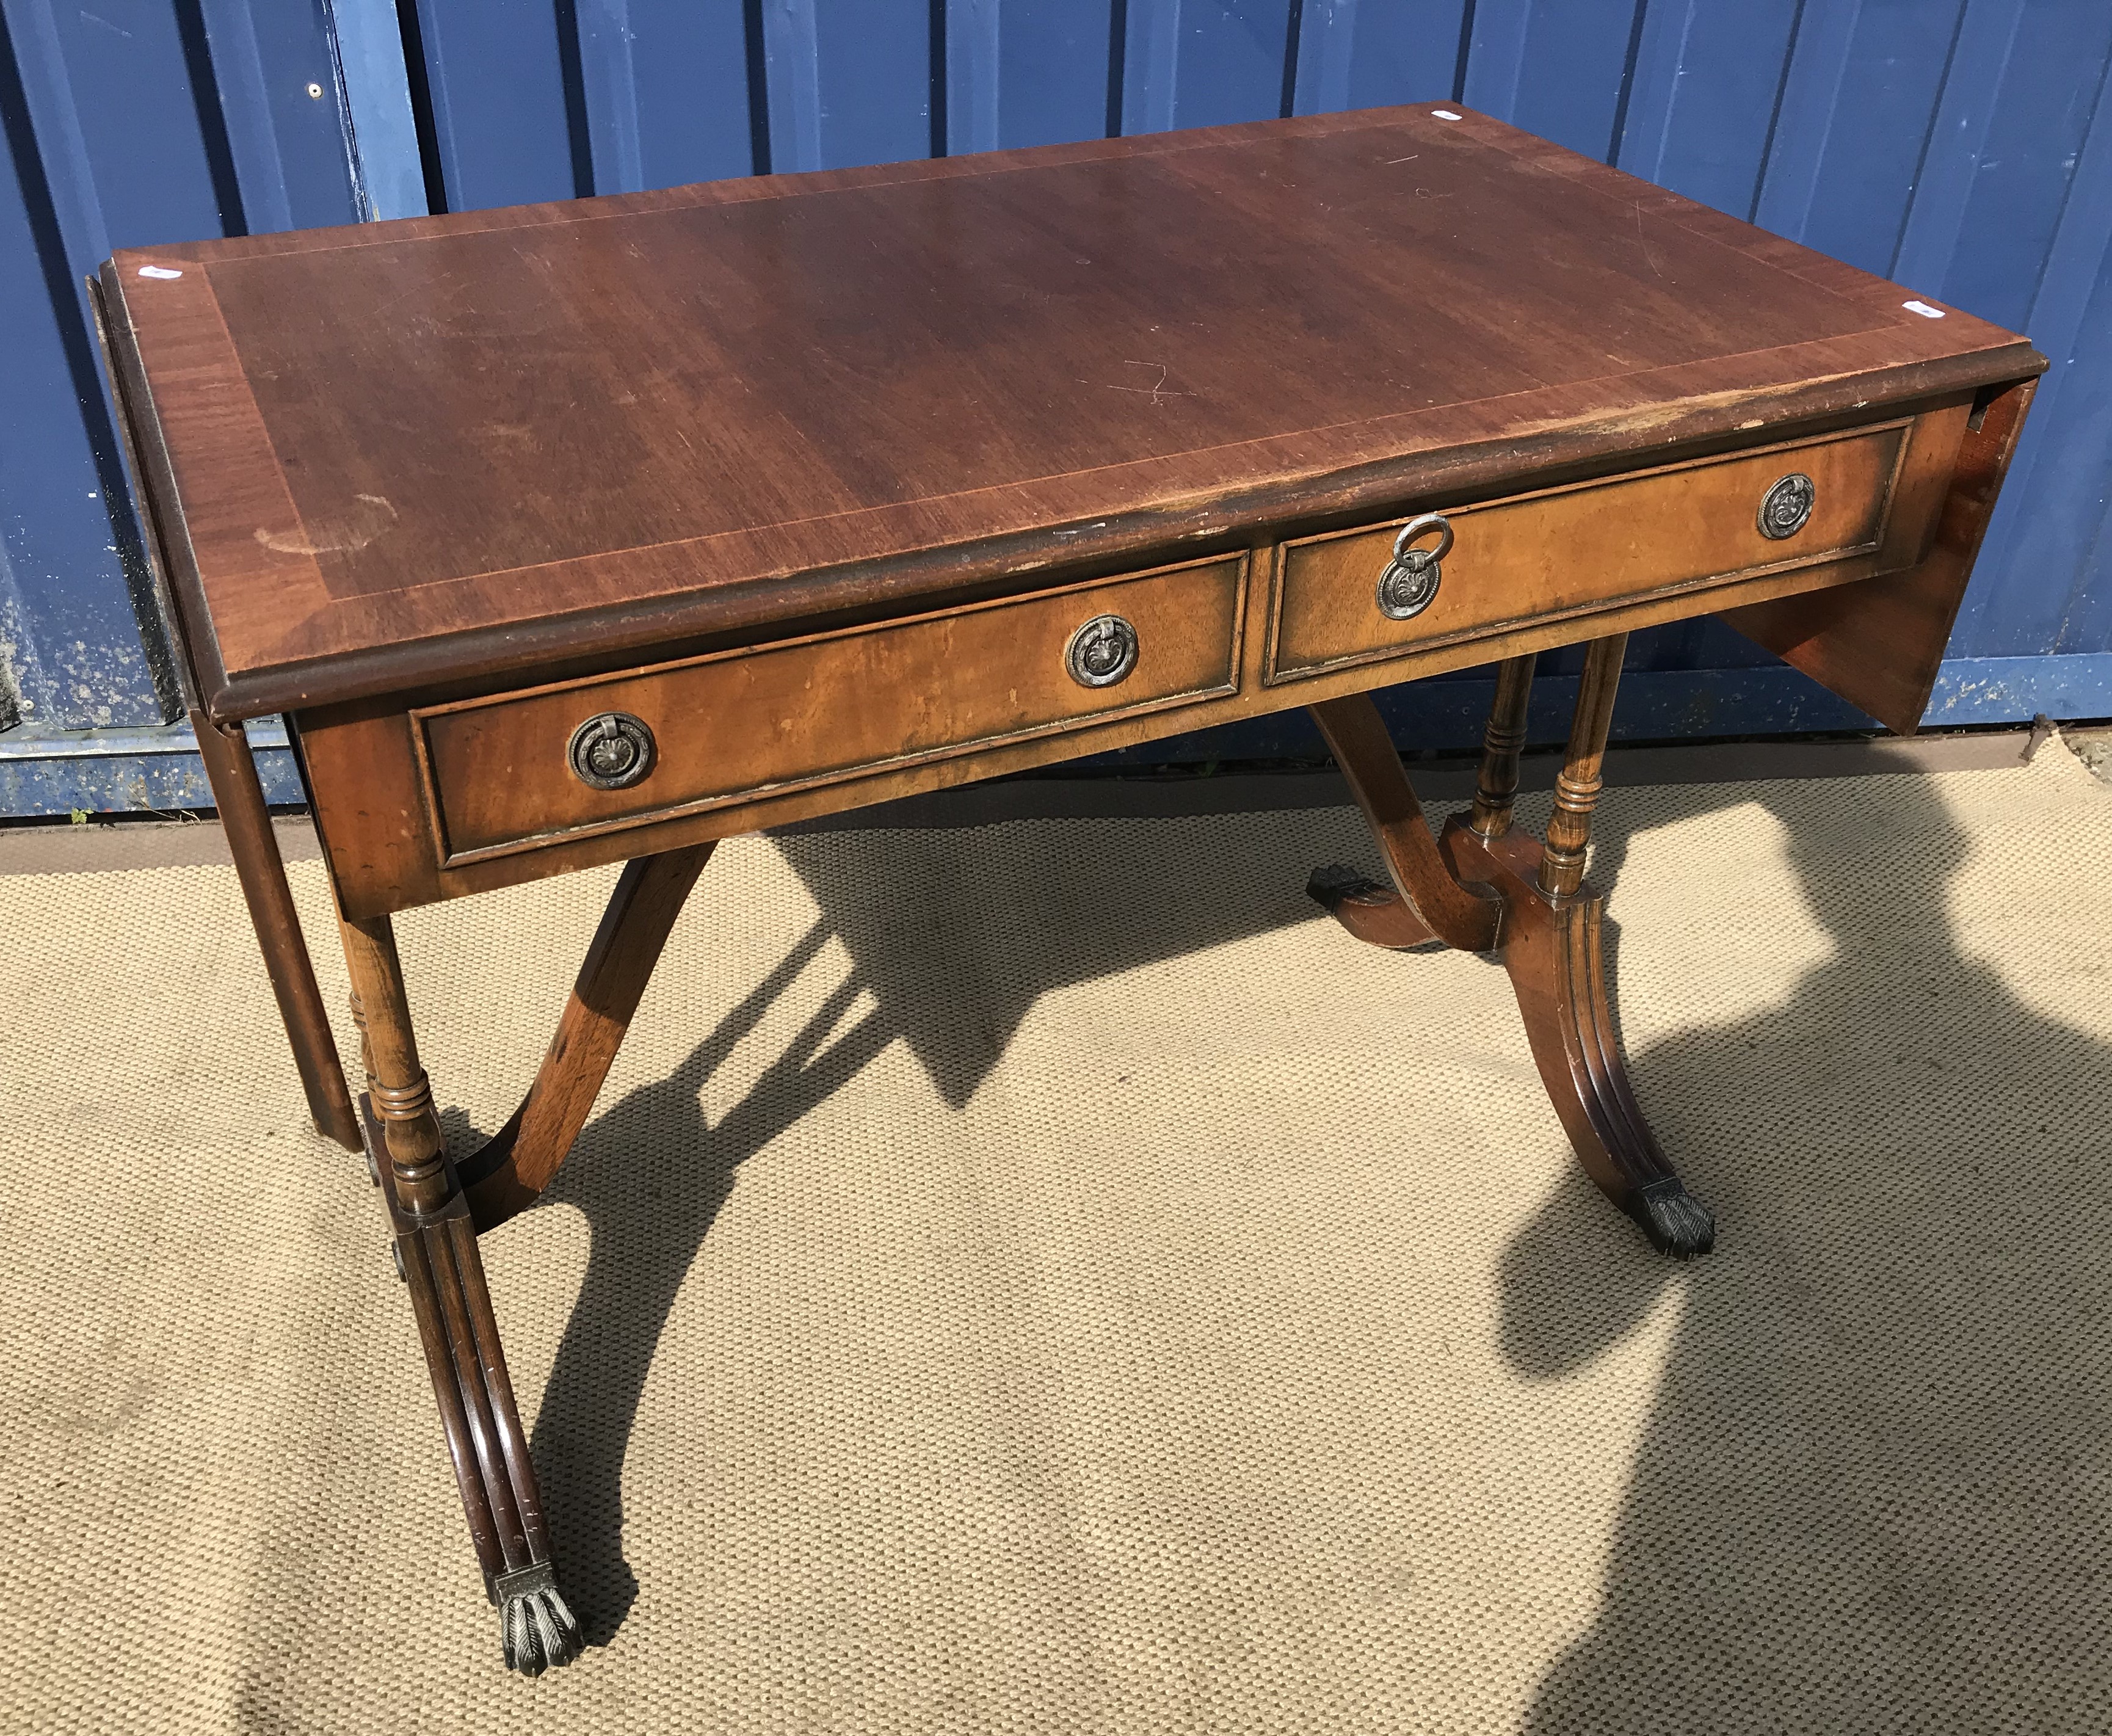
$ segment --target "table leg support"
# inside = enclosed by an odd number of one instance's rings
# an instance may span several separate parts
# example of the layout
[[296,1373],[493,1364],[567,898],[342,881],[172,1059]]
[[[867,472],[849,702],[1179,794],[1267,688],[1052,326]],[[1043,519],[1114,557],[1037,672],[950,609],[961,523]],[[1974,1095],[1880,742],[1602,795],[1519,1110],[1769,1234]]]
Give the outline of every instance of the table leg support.
[[1509,831],[1519,777],[1519,761],[1526,738],[1530,694],[1536,664],[1536,654],[1527,654],[1500,664],[1495,694],[1484,733],[1484,743],[1469,826],[1483,838],[1495,838]]
[[1453,819],[1433,845],[1382,719],[1367,696],[1313,707],[1314,714],[1385,854],[1395,892],[1341,868],[1318,870],[1308,890],[1359,939],[1395,948],[1436,936],[1455,946],[1496,952],[1509,973],[1538,1069],[1561,1123],[1589,1177],[1664,1252],[1683,1259],[1709,1251],[1714,1233],[1711,1215],[1686,1192],[1647,1126],[1628,1082],[1604,980],[1602,900],[1581,877],[1626,637],[1618,635],[1591,646],[1547,845],[1513,831],[1512,814],[1534,658],[1513,658],[1500,670],[1472,814]]
[[1659,1251],[1680,1259],[1705,1254],[1714,1243],[1714,1221],[1708,1210],[1686,1192],[1636,1103],[1617,1037],[1603,969],[1602,900],[1586,882],[1566,899],[1550,900],[1536,883],[1543,856],[1537,841],[1513,835],[1493,841],[1482,839],[1462,820],[1449,824],[1440,843],[1458,873],[1486,881],[1504,897],[1506,915],[1501,957],[1512,982],[1534,1059],[1554,1107],[1586,1173],[1614,1204],[1632,1218]]
[[1603,786],[1603,760],[1627,640],[1625,632],[1594,641],[1587,647],[1564,766],[1558,778],[1537,877],[1539,889],[1553,900],[1575,895],[1582,885],[1593,813]]
[[271,825],[257,769],[242,725],[216,726],[196,710],[189,717],[259,945],[316,1130],[355,1152],[362,1148],[360,1132]]
[[1684,1188],[1647,1124],[1630,1086],[1604,977],[1603,900],[1582,877],[1627,636],[1618,634],[1589,646],[1545,845],[1512,831],[1509,822],[1518,742],[1522,742],[1530,659],[1514,685],[1507,664],[1489,731],[1480,792],[1471,816],[1448,823],[1439,845],[1454,873],[1492,885],[1504,903],[1501,957],[1510,977],[1538,1070],[1574,1150],[1592,1181],[1664,1252],[1680,1259],[1700,1255],[1713,1246],[1714,1219]]
[[408,1289],[462,1504],[490,1600],[498,1609],[506,1664],[530,1675],[570,1661],[580,1650],[580,1631],[558,1589],[539,1488],[504,1360],[467,1201],[446,1154],[426,1075],[420,1065],[391,925],[386,918],[340,921],[345,952],[361,1018],[370,1089],[362,1100],[369,1141],[390,1214],[398,1268]]
[[503,1127],[462,1165],[461,1178],[477,1230],[488,1230],[531,1205],[555,1176],[587,1119],[683,904],[716,846],[710,841],[629,862],[612,893],[530,1093]]
[[1376,944],[1398,948],[1436,938],[1461,950],[1483,951],[1496,944],[1502,908],[1486,888],[1461,884],[1443,861],[1383,719],[1368,695],[1359,695],[1312,705],[1309,709],[1381,850],[1394,893],[1339,865],[1317,870],[1307,889],[1352,932]]

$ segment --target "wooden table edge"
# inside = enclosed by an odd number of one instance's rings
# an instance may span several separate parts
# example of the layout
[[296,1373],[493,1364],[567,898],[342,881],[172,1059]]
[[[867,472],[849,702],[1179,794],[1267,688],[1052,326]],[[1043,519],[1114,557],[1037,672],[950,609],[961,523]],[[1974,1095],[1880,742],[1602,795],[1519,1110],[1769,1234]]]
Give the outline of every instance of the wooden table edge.
[[[1631,467],[1634,446],[1550,464],[1548,455],[1597,431],[1618,431],[1621,413],[1541,430],[1529,437],[1399,455],[1258,489],[1233,489],[1105,516],[1067,535],[1060,563],[1047,560],[1051,529],[1013,531],[826,568],[575,612],[234,672],[225,669],[203,607],[201,582],[181,537],[166,539],[173,588],[196,658],[193,670],[204,712],[218,723],[401,693],[495,684],[571,652],[589,663],[670,644],[754,641],[789,622],[850,622],[879,608],[892,612],[1039,591],[1179,549],[1195,558],[1423,503],[1436,506],[1504,494],[1509,487]],[[1782,399],[1759,392],[1705,403],[1664,423],[1650,456],[1657,462],[1819,431],[1832,419],[1919,403],[2037,378],[2050,363],[2025,339],[2009,344],[1835,380]],[[1759,426],[1746,412],[1764,403],[1774,412]],[[995,568],[1012,569],[1001,582],[977,578]]]

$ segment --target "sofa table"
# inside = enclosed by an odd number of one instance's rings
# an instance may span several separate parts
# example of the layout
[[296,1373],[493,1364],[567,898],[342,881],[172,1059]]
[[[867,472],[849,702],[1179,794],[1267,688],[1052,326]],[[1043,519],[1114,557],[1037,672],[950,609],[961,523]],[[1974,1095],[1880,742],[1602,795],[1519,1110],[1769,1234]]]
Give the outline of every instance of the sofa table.
[[[1591,1178],[1668,1255],[1705,1252],[1714,1227],[1655,1144],[1627,1081],[1600,973],[1600,904],[1582,874],[1623,647],[1632,629],[1714,613],[1894,729],[1916,727],[2043,359],[2021,338],[1468,111],[1426,105],[118,253],[92,281],[171,646],[317,1128],[366,1157],[382,1195],[507,1662],[531,1674],[576,1652],[476,1239],[538,1196],[585,1122],[661,947],[717,839],[1295,706],[1309,707],[1370,824],[1391,884],[1323,868],[1309,889],[1356,938],[1394,949],[1438,941],[1501,957],[1554,1107]],[[481,1150],[449,1155],[413,1035],[390,919],[405,909],[619,859],[626,863],[539,1073],[515,1115]],[[316,987],[242,723],[287,713],[339,912],[366,1077],[356,1111]],[[1368,690],[1490,662],[1501,664],[1473,809],[1432,836]],[[1544,843],[1510,822],[1536,654],[1588,643],[1573,730]]]

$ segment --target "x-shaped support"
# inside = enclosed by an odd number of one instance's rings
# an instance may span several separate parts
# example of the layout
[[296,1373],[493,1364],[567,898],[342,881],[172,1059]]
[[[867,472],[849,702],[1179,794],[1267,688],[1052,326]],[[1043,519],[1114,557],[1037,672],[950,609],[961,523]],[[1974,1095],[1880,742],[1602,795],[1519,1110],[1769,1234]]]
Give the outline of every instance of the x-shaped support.
[[[201,722],[199,733],[316,1117],[322,1131],[353,1145],[362,1123],[370,1170],[388,1202],[398,1268],[409,1291],[457,1483],[509,1665],[532,1674],[576,1655],[580,1632],[558,1588],[538,1485],[501,1348],[476,1237],[530,1205],[556,1174],[590,1112],[677,915],[714,847],[709,842],[630,862],[613,892],[531,1090],[503,1128],[457,1166],[448,1157],[416,1049],[389,919],[341,919],[366,1079],[355,1124],[244,740]],[[1395,950],[1435,943],[1497,955],[1508,969],[1544,1083],[1588,1175],[1664,1251],[1682,1258],[1707,1251],[1714,1237],[1710,1215],[1686,1194],[1645,1124],[1625,1077],[1601,967],[1601,900],[1581,877],[1625,636],[1591,646],[1545,845],[1513,832],[1510,821],[1534,658],[1518,658],[1502,667],[1473,811],[1433,838],[1382,720],[1367,695],[1331,700],[1311,708],[1381,847],[1391,887],[1337,868],[1316,872],[1309,889],[1359,939]]]

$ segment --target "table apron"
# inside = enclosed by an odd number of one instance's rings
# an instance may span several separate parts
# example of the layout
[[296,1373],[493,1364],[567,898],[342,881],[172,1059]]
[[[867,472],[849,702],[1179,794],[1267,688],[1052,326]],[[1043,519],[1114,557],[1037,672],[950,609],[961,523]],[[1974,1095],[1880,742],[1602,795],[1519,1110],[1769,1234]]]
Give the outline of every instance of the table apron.
[[[619,670],[588,678],[426,704],[389,697],[298,714],[294,722],[320,832],[343,909],[369,916],[882,802],[1589,640],[1900,573],[1923,561],[1943,509],[1969,411],[1956,403],[1824,435],[1446,510],[1452,537],[1431,603],[1404,621],[1391,618],[1377,596],[1404,513],[1382,522],[896,621]],[[634,787],[596,788],[567,758],[580,731],[617,718],[657,756]],[[1105,636],[1106,685],[1069,662],[1087,629]],[[1786,536],[1761,528],[1770,499],[1806,514]],[[1116,668],[1123,631],[1131,663]]]

